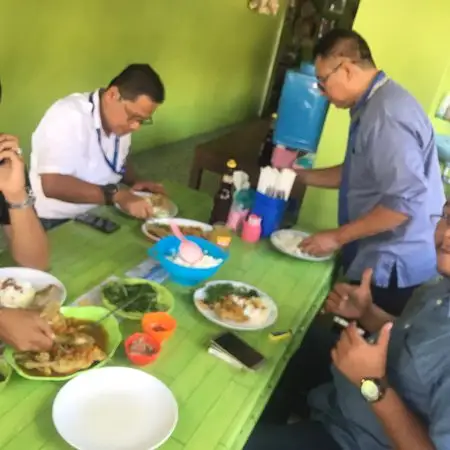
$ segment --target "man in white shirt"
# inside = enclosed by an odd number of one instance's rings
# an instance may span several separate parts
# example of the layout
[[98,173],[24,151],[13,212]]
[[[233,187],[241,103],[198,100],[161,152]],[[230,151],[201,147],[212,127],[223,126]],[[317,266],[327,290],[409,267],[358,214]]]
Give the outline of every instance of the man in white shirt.
[[88,93],[76,93],[59,100],[48,109],[32,136],[30,179],[36,198],[36,210],[45,228],[50,229],[89,210],[96,205],[112,205],[117,203],[121,209],[138,218],[147,218],[153,213],[150,204],[141,198],[134,195],[130,189],[118,185],[122,183],[135,190],[144,190],[152,192],[163,192],[161,184],[138,180],[129,158],[131,134],[145,124],[151,124],[153,115],[158,106],[163,103],[165,95],[164,86],[158,74],[147,64],[132,64],[112,80],[107,88]]

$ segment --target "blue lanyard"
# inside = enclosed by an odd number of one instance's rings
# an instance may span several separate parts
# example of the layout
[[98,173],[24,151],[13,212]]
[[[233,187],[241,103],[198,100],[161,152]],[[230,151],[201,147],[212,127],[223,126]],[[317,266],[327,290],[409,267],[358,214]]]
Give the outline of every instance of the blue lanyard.
[[[99,147],[106,163],[113,172],[118,175],[124,175],[125,171],[125,164],[124,162],[121,168],[117,168],[120,146],[120,138],[116,136],[114,144],[114,152],[112,161],[109,160],[102,144],[101,129],[97,128],[96,129]],[[94,109],[95,107],[93,99],[94,92],[89,95],[89,101],[92,105],[92,113],[94,113]]]

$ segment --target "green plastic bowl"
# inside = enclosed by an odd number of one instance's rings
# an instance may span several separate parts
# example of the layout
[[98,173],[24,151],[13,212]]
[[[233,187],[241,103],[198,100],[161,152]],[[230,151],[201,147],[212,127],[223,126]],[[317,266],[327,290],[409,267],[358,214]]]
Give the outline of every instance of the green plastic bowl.
[[[29,375],[16,363],[14,356],[15,350],[10,347],[5,348],[4,358],[15,371],[22,377],[30,380],[51,381],[64,381],[73,378],[79,373],[104,366],[113,356],[122,341],[122,336],[117,319],[111,315],[103,320],[101,324],[105,330],[107,335],[107,348],[106,350],[107,358],[96,365],[91,369],[86,369],[69,375],[58,377],[56,376],[52,377]],[[91,321],[98,321],[108,314],[108,310],[100,306],[76,306],[74,307],[62,307],[61,312],[65,317]]]
[[8,383],[11,377],[12,373],[12,369],[10,365],[2,358],[0,358],[0,374],[5,378],[4,381],[0,382],[0,391],[1,393]]
[[[148,284],[153,287],[157,294],[157,302],[164,304],[168,307],[164,312],[171,313],[174,308],[174,298],[170,291],[159,283],[154,282],[138,278],[125,278],[118,281],[124,284],[136,285],[139,284]],[[154,312],[156,311],[134,312],[125,312],[119,309],[114,313],[116,316],[131,320],[141,320],[144,315],[149,312]],[[110,311],[114,310],[118,307],[110,302],[102,293],[102,304]]]

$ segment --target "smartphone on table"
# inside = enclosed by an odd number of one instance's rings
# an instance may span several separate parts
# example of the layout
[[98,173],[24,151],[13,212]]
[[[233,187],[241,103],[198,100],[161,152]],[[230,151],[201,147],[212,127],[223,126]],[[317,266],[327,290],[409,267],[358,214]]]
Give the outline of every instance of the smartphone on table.
[[228,332],[227,332],[212,340],[211,346],[225,353],[238,361],[248,369],[255,370],[259,368],[265,361],[264,356],[233,334]]
[[120,225],[110,220],[96,215],[92,213],[86,213],[78,216],[74,219],[76,222],[84,224],[104,233],[110,234],[116,231],[120,228]]

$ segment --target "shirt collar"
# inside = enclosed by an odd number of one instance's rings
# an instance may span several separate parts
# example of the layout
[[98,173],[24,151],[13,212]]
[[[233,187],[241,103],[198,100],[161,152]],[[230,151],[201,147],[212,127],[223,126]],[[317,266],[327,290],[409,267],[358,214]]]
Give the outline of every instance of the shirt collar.
[[362,96],[357,102],[350,110],[350,116],[354,116],[357,111],[366,103],[371,93],[375,87],[378,83],[386,78],[386,75],[384,71],[378,71],[377,75],[374,77],[369,86],[363,94]]
[[97,130],[103,130],[100,113],[100,99],[99,92],[100,94],[100,89],[98,89],[93,93],[92,97],[93,107],[92,116],[93,114],[94,125]]

